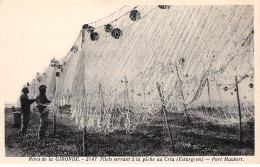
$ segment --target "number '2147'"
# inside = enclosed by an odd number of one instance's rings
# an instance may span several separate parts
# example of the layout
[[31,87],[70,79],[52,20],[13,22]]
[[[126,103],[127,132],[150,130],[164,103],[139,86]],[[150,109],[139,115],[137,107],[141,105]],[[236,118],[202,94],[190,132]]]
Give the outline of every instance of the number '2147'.
[[86,157],[86,161],[96,161],[97,159],[97,157]]

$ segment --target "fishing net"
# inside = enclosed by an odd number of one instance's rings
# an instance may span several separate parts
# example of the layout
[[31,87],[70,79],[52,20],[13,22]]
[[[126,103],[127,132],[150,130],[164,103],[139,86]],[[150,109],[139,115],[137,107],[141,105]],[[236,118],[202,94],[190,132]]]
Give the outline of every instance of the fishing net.
[[[252,96],[253,90],[249,84],[253,82],[254,71],[253,58],[254,54],[253,6],[172,6],[166,10],[162,10],[157,6],[126,6],[103,19],[89,24],[99,36],[95,41],[91,40],[87,29],[82,29],[72,49],[60,62],[63,66],[60,76],[55,78],[52,72],[46,72],[43,81],[38,82],[37,78],[33,83],[37,86],[43,82],[51,86],[47,93],[55,97],[51,107],[54,113],[66,105],[70,106],[71,117],[80,128],[85,127],[91,132],[111,133],[117,130],[126,130],[127,134],[137,129],[139,125],[151,122],[159,116],[163,105],[168,112],[184,113],[191,117],[195,116],[211,122],[224,124],[231,120],[237,121],[236,107],[225,107],[224,102],[235,101],[235,75],[241,88],[244,83],[248,88],[241,92],[243,100]],[[254,117],[253,105],[245,101],[242,108],[244,121]],[[121,35],[117,38],[104,30],[104,25],[110,25],[110,29],[120,29]],[[129,18],[130,12],[138,9],[141,17],[135,22]],[[208,113],[206,108],[197,108],[204,101],[211,101],[209,105],[212,109]],[[230,92],[229,97],[224,93]],[[158,86],[160,87],[161,96],[159,92]]]

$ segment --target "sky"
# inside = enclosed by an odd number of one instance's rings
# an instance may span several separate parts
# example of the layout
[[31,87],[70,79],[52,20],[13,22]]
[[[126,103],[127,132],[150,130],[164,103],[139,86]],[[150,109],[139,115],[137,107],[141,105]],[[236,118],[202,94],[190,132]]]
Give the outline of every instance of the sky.
[[80,31],[83,25],[100,19],[119,9],[126,4],[124,1],[108,0],[56,0],[0,0],[0,63],[0,87],[2,91],[0,93],[4,98],[4,103],[16,103],[20,95],[21,89],[25,84],[35,78],[37,72],[43,73],[53,57],[58,59],[63,57],[70,50]]
[[0,32],[1,68],[0,72],[2,93],[5,103],[16,103],[19,97],[23,85],[30,81],[35,77],[37,72],[43,73],[50,61],[53,57],[58,58],[62,58],[71,48],[81,29],[82,25],[99,19],[104,17],[124,6],[123,4],[117,3],[114,1],[88,1],[76,0],[72,1],[64,0],[47,0],[43,1],[35,0],[25,0],[21,1],[17,0],[4,0],[0,2]]

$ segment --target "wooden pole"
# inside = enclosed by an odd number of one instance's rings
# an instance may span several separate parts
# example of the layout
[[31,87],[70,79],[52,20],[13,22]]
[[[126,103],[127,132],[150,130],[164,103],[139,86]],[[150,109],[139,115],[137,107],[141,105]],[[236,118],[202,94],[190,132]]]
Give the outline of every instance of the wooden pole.
[[191,122],[189,117],[187,113],[187,108],[185,102],[184,96],[182,88],[183,83],[180,78],[178,70],[177,65],[175,64],[177,75],[178,78],[181,83],[181,93],[183,101],[184,109],[184,115],[186,115],[188,124],[190,124],[190,122]]
[[56,135],[56,116],[57,115],[53,114],[53,134]]
[[130,102],[129,95],[128,86],[128,82],[126,77],[125,75],[125,80],[126,94],[125,105],[129,106],[128,107],[128,114],[130,110]]
[[[209,111],[208,112],[208,108],[207,107],[205,112],[207,113],[207,115],[211,114],[211,102],[210,93],[209,82],[208,78],[206,79],[208,91],[208,97],[210,105],[209,107]],[[209,112],[210,111],[210,114]]]
[[[53,135],[56,135],[56,116],[55,112],[57,111],[54,111],[53,114]],[[54,92],[54,97],[58,98],[56,96],[57,93],[56,90],[56,83],[57,85],[56,80],[56,76],[57,78],[56,73],[56,64],[54,64],[54,73],[55,77],[54,75],[55,81],[54,90],[53,94]],[[59,107],[58,105],[58,109],[59,111]],[[55,61],[55,58],[54,59]]]
[[105,107],[103,94],[102,89],[101,82],[99,85],[99,92],[101,100],[101,118],[103,121],[104,113],[104,109]]
[[100,84],[100,90],[102,102],[103,110],[105,106],[105,105],[103,93],[101,83]]
[[[83,156],[87,156],[87,123],[85,127],[84,125],[83,132],[83,144],[82,142],[83,146]],[[83,98],[84,100],[85,92],[85,87],[84,85],[83,94]],[[84,115],[85,117],[85,112]]]
[[86,133],[87,133],[86,129],[86,125],[83,129],[83,156],[86,156],[87,154],[87,137]]
[[242,142],[242,133],[241,118],[241,110],[240,103],[239,92],[238,87],[237,76],[235,77],[236,85],[237,99],[238,105],[239,119],[239,140],[241,144]]
[[222,107],[222,102],[221,95],[219,91],[219,88],[217,83],[216,81],[216,85],[219,96],[221,105]]
[[172,139],[172,136],[170,132],[170,128],[167,120],[167,116],[166,109],[164,103],[164,102],[160,88],[160,86],[157,82],[157,86],[160,97],[162,104],[162,108],[164,115],[164,117],[167,128],[168,133],[170,140],[172,148],[172,152],[174,153],[174,147]]
[[[35,79],[33,84],[34,86],[34,96],[35,96],[35,88],[36,86]],[[35,115],[35,106],[33,109]],[[32,97],[34,98],[36,97],[34,97]]]
[[211,101],[210,94],[209,81],[207,77],[207,83],[208,91],[208,95],[210,106],[211,108]]
[[[103,93],[101,83],[99,85],[99,93],[101,100],[101,113],[99,114],[101,114],[100,118],[101,116],[101,121],[100,121],[102,126],[104,126],[104,119],[105,121],[104,117],[105,119],[104,113],[105,115],[105,107]],[[100,137],[98,132],[97,134],[97,138],[99,142],[100,141]],[[98,141],[98,148],[100,148],[100,144]]]

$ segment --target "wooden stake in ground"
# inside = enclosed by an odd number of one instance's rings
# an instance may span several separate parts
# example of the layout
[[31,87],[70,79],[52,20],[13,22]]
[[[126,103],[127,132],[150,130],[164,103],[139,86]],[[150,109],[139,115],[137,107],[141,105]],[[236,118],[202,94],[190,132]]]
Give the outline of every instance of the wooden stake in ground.
[[219,87],[216,81],[216,85],[219,96],[221,105],[222,107],[222,102],[221,95],[219,91]]
[[189,117],[187,113],[187,108],[185,102],[183,91],[182,89],[184,89],[182,87],[183,83],[181,79],[180,78],[178,70],[177,65],[175,64],[177,75],[178,78],[181,83],[181,95],[183,100],[184,110],[184,114],[187,118],[187,122],[189,126],[190,125],[190,121],[191,122]]
[[[35,90],[36,84],[34,80],[33,84],[34,86],[34,90],[33,94],[35,95]],[[35,115],[35,106],[33,109]]]
[[104,105],[104,100],[102,88],[101,83],[99,85],[99,91],[102,105],[102,110],[104,108],[105,104]]
[[56,116],[57,115],[53,114],[53,134],[56,135]]
[[[54,111],[53,114],[53,135],[56,135],[56,113],[55,112],[57,111]],[[57,85],[56,87],[57,84],[56,79],[57,75],[56,77],[56,66],[54,66],[54,73],[55,77],[54,75],[55,79],[54,93],[54,97],[58,98],[57,97],[57,94],[56,89]],[[59,105],[57,109],[58,111],[59,109]]]
[[[83,129],[83,144],[82,142],[83,146],[83,156],[86,156],[87,154],[87,122]],[[85,87],[84,85],[83,94],[83,99],[85,99]],[[85,117],[85,112],[84,115]]]
[[99,85],[99,93],[101,101],[101,123],[104,119],[105,105],[103,93],[101,83]]
[[174,153],[174,147],[171,134],[170,132],[170,128],[168,124],[167,117],[166,109],[164,104],[164,100],[162,96],[161,89],[160,91],[160,86],[157,82],[157,86],[159,94],[162,104],[162,108],[164,115],[165,122],[167,127],[168,134],[170,139],[171,144],[173,153]]
[[210,106],[211,108],[211,101],[210,94],[209,81],[207,77],[207,83],[208,91],[208,95]]
[[56,118],[55,111],[53,111],[53,134],[55,137],[56,133]]
[[[211,106],[212,108],[211,103],[210,93],[209,82],[208,78],[206,79],[208,91],[208,97],[210,105],[209,107],[209,111],[208,111],[207,107],[205,112],[207,113],[207,115],[211,114]],[[210,113],[209,114],[209,112],[210,112]],[[203,125],[204,127],[204,124]]]
[[86,132],[87,134],[86,126],[84,126],[83,131],[83,156],[86,156],[87,154],[87,136]]
[[[102,88],[101,82],[99,85],[99,93],[101,101],[101,114],[100,112],[101,122],[100,120],[101,123],[102,128],[104,126],[105,114],[105,105],[103,93]],[[97,134],[97,140],[99,143],[100,139],[99,133],[97,133]],[[100,148],[100,144],[98,143],[98,148]]]
[[235,77],[236,85],[237,99],[238,105],[239,119],[239,138],[240,144],[242,141],[242,133],[241,118],[241,110],[240,103],[239,92],[238,87],[237,76]]
[[[128,106],[128,113],[130,109],[130,102],[129,95],[128,86],[128,82],[126,76],[125,77],[125,93],[126,91],[125,95],[126,93],[125,100],[125,106]],[[128,103],[128,104],[127,105],[127,103]]]

